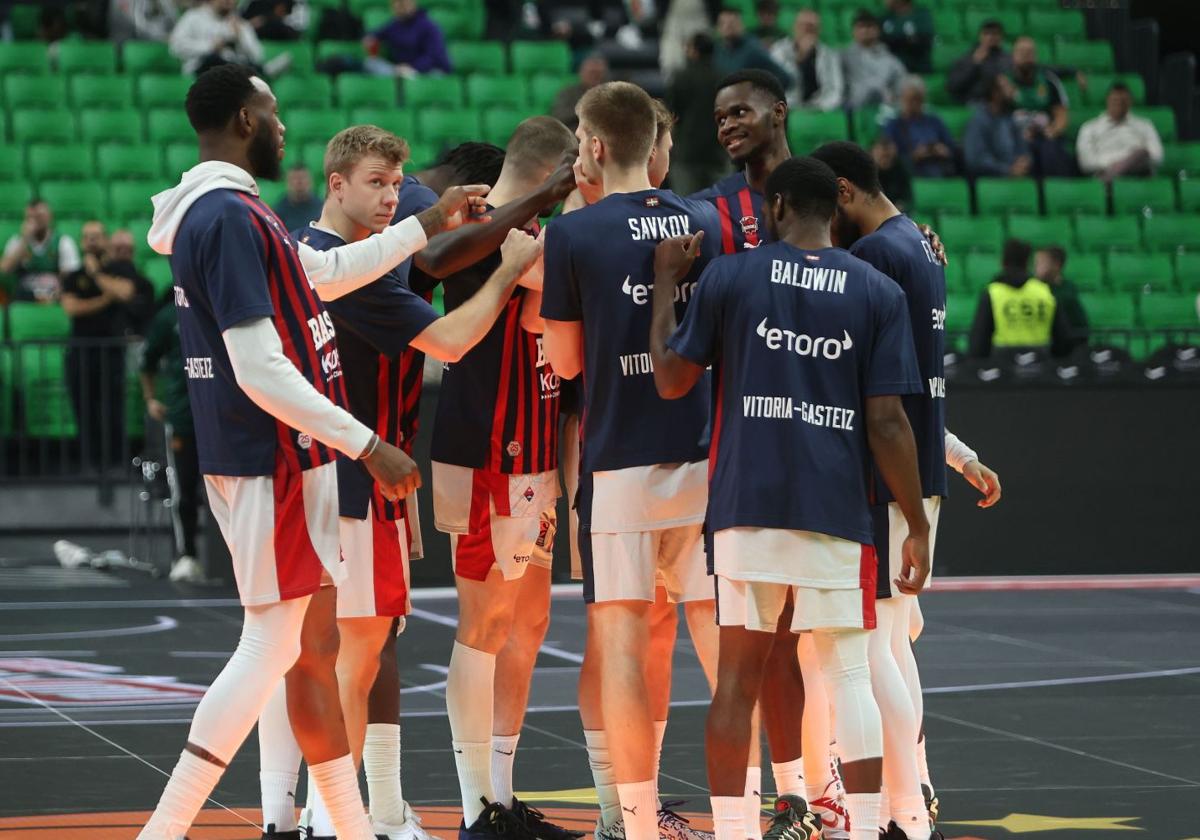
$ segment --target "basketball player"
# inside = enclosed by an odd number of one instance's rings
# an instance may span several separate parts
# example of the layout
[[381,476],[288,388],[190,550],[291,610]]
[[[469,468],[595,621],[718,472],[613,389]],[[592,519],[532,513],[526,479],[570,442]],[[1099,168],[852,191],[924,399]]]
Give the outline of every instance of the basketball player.
[[[999,499],[1000,486],[996,474],[978,461],[977,454],[945,429],[944,331],[945,327],[945,271],[912,221],[902,214],[882,192],[876,165],[870,154],[852,142],[835,142],[819,147],[812,156],[828,164],[838,178],[839,194],[834,234],[838,243],[894,280],[906,294],[909,318],[922,379],[926,386],[921,393],[904,397],[903,404],[916,440],[926,515],[931,525],[930,554],[932,558],[941,501],[947,492],[946,466],[948,462],[984,493],[986,507]],[[916,709],[900,665],[912,657],[909,630],[915,597],[894,590],[889,581],[898,573],[899,550],[906,534],[903,518],[885,483],[875,474],[872,484],[875,543],[881,564],[876,608],[878,624],[870,648],[872,685],[881,710],[885,742],[884,771],[887,794],[879,825],[892,836],[924,840],[930,835],[929,808],[922,791],[917,749],[924,739]]]
[[[701,244],[686,236],[660,246],[656,264],[654,332],[651,341],[656,383],[663,397],[683,396],[713,364],[720,386],[712,446],[709,515],[721,630],[718,688],[707,722],[707,759],[717,839],[741,838],[742,784],[750,717],[777,628],[785,620],[793,632],[810,632],[834,703],[852,840],[875,840],[880,796],[882,737],[867,664],[868,632],[874,625],[875,558],[865,476],[870,456],[893,492],[909,526],[898,587],[915,592],[928,573],[928,525],[922,505],[915,447],[900,397],[921,389],[902,291],[876,270],[830,245],[830,228],[837,206],[837,181],[828,166],[808,157],[782,162],[767,180],[767,223],[773,242],[738,258],[718,259],[702,275],[694,302],[677,333],[670,293],[686,273]],[[779,797],[772,832],[814,837],[819,828],[798,795]]]
[[652,187],[647,168],[656,133],[655,109],[649,95],[634,85],[617,81],[589,90],[578,103],[580,167],[585,179],[603,184],[603,200],[557,219],[548,227],[543,310],[549,362],[564,377],[584,373],[583,440],[579,497],[580,543],[591,630],[600,641],[600,692],[604,726],[627,838],[647,840],[658,837],[653,714],[647,699],[645,674],[651,605],[655,599],[656,573],[661,571],[667,590],[676,601],[691,600],[708,585],[700,534],[704,511],[704,454],[709,398],[703,385],[679,403],[664,403],[653,390],[647,347],[653,245],[672,234],[717,229],[712,207]]
[[211,510],[230,548],[246,620],[238,647],[199,704],[184,751],[151,818],[138,837],[144,840],[176,840],[183,836],[285,672],[289,683],[289,719],[343,839],[368,840],[374,836],[362,809],[336,687],[333,652],[318,643],[332,620],[333,592],[321,581],[342,579],[337,536],[334,452],[362,460],[389,499],[399,499],[420,484],[415,463],[347,413],[335,340],[321,298],[333,299],[369,282],[419,248],[455,214],[475,203],[485,188],[463,190],[417,218],[334,258],[294,244],[273,212],[259,200],[256,178],[276,179],[280,175],[284,130],[271,89],[248,68],[229,64],[201,74],[189,89],[185,108],[198,137],[200,164],[187,172],[179,186],[155,197],[155,218],[148,240],[157,252],[171,256],[182,347],[196,426],[200,468],[206,479]]
[[[432,444],[435,520],[438,529],[449,533],[459,600],[459,622],[447,680],[446,697],[464,813],[460,837],[486,837],[518,829],[554,840],[571,836],[513,798],[510,775],[535,656],[549,622],[549,539],[558,492],[557,471],[558,375],[546,361],[541,342],[540,265],[526,275],[494,327],[474,350],[444,369]],[[568,129],[554,118],[539,116],[522,121],[508,142],[500,176],[490,195],[496,211],[493,226],[508,204],[540,189],[575,143]],[[491,256],[443,280],[448,311],[462,305],[494,268],[496,256]],[[512,659],[514,673],[498,673],[497,657],[517,637],[524,651]],[[534,233],[537,229],[536,210],[511,222]],[[529,609],[516,610],[528,597],[536,603]],[[494,775],[505,787],[493,786]]]

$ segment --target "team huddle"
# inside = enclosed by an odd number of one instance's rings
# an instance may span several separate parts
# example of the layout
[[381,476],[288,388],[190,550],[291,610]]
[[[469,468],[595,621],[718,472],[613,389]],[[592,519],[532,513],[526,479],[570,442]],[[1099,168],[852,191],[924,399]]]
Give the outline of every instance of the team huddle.
[[[459,840],[578,838],[514,796],[513,768],[538,650],[550,623],[550,567],[554,540],[567,536],[588,609],[578,703],[600,810],[597,840],[712,840],[661,802],[657,785],[679,603],[713,694],[705,733],[715,840],[762,840],[761,732],[765,729],[777,795],[764,836],[789,840],[940,837],[925,754],[920,682],[911,645],[923,626],[916,596],[927,583],[948,464],[995,504],[1000,482],[944,425],[945,284],[941,244],[887,201],[870,155],[850,143],[831,143],[802,158],[787,150],[785,94],[771,75],[745,70],[722,81],[714,106],[718,137],[739,171],[692,198],[661,189],[669,168],[673,115],[636,85],[614,81],[589,90],[579,102],[577,131],[543,115],[522,121],[504,149],[463,143],[429,171],[406,175],[407,144],[378,126],[349,126],[330,139],[324,159],[327,195],[320,219],[289,233],[258,195],[257,180],[279,177],[285,130],[269,87],[248,69],[226,64],[198,76],[186,99],[202,162],[156,199],[150,245],[171,259],[180,336],[211,512],[230,548],[245,619],[239,645],[198,706],[184,751],[140,839],[180,840],[257,722],[264,838],[430,840],[401,791],[398,649],[410,605],[409,562],[422,554],[414,449],[425,355],[444,363],[429,465],[436,528],[449,536],[460,609],[445,694],[463,811]],[[308,765],[308,800],[298,821],[296,793],[302,760]],[[444,285],[445,316],[428,302],[438,283]],[[566,493],[571,522],[558,523],[555,504]]]

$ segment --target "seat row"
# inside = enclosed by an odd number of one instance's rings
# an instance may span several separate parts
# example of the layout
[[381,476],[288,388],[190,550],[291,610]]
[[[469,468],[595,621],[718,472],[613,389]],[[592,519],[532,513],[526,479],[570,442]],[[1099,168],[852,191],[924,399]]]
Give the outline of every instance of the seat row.
[[1082,178],[1048,178],[1038,182],[1033,179],[979,178],[972,184],[961,178],[930,179],[913,178],[913,208],[916,215],[968,215],[974,211],[980,214],[1037,214],[1043,211],[1047,216],[1088,215],[1103,215],[1111,212],[1117,215],[1200,211],[1200,180],[1184,177],[1178,178],[1159,177],[1155,178],[1123,178],[1114,180],[1110,189],[1099,180]]

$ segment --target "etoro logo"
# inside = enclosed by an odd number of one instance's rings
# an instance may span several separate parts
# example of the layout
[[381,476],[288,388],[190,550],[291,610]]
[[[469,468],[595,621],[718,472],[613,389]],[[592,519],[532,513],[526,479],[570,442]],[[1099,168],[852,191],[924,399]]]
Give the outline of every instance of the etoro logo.
[[[632,275],[627,275],[621,287],[622,292],[630,297],[635,305],[644,305],[649,301],[651,291],[654,287],[654,283],[645,284],[632,282]],[[697,284],[696,280],[681,283],[674,288],[673,299],[677,303],[681,302],[686,303],[692,295]]]
[[853,349],[853,342],[847,331],[843,329],[843,338],[812,337],[803,333],[797,333],[791,330],[775,327],[768,327],[765,316],[758,326],[756,332],[765,342],[769,350],[784,350],[803,356],[816,358],[821,357],[830,360],[838,360],[844,351]]

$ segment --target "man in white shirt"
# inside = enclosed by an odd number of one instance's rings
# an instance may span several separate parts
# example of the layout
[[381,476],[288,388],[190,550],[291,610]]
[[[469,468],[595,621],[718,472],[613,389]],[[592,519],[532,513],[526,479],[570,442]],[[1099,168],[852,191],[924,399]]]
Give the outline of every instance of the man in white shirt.
[[796,13],[792,38],[775,41],[770,50],[771,57],[782,67],[790,73],[794,81],[788,91],[788,106],[793,109],[806,108],[828,111],[843,107],[845,81],[839,52],[821,41],[821,20],[818,13],[810,9],[802,9]]
[[169,47],[172,54],[182,62],[184,71],[190,75],[221,63],[231,63],[257,65],[263,60],[263,48],[252,26],[236,13],[236,0],[208,0],[198,4],[181,16],[169,38]]
[[841,52],[845,76],[846,91],[845,106],[855,109],[870,105],[882,104],[889,105],[897,101],[900,83],[907,74],[905,67],[881,40],[881,28],[878,20],[871,12],[863,10],[856,15],[853,22],[853,42]]
[[1118,81],[1111,86],[1107,94],[1105,112],[1082,125],[1077,140],[1077,158],[1082,171],[1106,181],[1125,175],[1148,175],[1163,161],[1163,147],[1156,129],[1150,121],[1131,115],[1132,96],[1128,86]]

